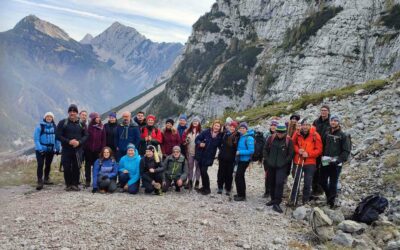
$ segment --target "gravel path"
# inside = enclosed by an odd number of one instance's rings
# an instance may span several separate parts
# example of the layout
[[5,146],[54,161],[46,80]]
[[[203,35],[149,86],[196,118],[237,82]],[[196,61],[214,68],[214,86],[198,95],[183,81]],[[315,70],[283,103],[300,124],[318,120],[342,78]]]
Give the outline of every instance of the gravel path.
[[194,192],[190,193],[186,190],[180,193],[171,192],[161,196],[139,194],[134,196],[123,193],[107,194],[93,194],[88,190],[72,193],[63,191],[63,186],[59,185],[46,188],[39,192],[33,191],[31,187],[25,186],[0,189],[0,212],[2,216],[0,234],[0,249],[138,249],[285,249],[307,243],[307,227],[291,219],[289,215],[277,214],[264,205],[265,201],[261,196],[263,189],[263,170],[255,165],[247,175],[248,202],[229,202],[227,195],[219,195],[215,193],[217,165],[209,169],[213,191],[210,196],[203,196]]

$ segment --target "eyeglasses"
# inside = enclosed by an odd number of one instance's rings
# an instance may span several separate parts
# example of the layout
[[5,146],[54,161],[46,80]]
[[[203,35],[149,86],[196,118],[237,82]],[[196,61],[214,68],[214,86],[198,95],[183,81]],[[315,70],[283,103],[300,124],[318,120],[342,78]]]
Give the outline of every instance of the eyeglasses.
[[180,153],[180,151],[173,151],[173,153]]

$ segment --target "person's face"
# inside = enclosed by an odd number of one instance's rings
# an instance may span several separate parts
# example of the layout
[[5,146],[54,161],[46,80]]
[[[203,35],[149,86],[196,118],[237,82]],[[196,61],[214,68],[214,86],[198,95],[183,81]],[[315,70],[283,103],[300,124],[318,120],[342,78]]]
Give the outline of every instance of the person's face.
[[229,126],[229,130],[232,134],[233,133],[236,131],[236,128],[233,126]]
[[281,138],[285,138],[283,137],[287,134],[284,132],[277,132],[276,134],[278,138],[283,139]]
[[325,117],[324,118],[328,117],[329,113],[328,109],[324,108],[321,108],[320,113],[321,111],[321,117]]
[[75,111],[71,111],[67,113],[69,114],[69,118],[74,120],[77,119],[78,115],[79,114]]
[[309,131],[311,127],[311,125],[309,124],[302,124],[301,127],[301,131],[305,132],[309,132]]
[[50,116],[46,116],[45,119],[46,122],[49,123],[53,121],[53,118]]
[[215,132],[219,132],[221,128],[221,125],[218,123],[217,123],[213,125],[213,131]]
[[154,154],[152,150],[146,150],[146,157],[150,158],[154,156]]
[[188,122],[184,119],[180,119],[179,121],[179,125],[181,126],[185,126],[187,123]]
[[150,119],[152,118],[148,119],[147,118],[147,123],[149,126],[153,126],[155,122],[154,119]]
[[274,124],[270,126],[270,130],[273,132],[277,131],[276,130],[276,124],[275,126]]
[[126,123],[129,122],[131,119],[131,115],[128,113],[124,113],[122,116],[122,117],[125,123],[126,121]]
[[111,123],[116,123],[116,118],[112,116],[110,116],[108,121]]
[[330,120],[330,126],[333,128],[337,128],[339,126],[339,122],[336,120]]
[[131,157],[133,157],[135,153],[134,149],[130,148],[127,150],[127,155]]
[[192,123],[194,127],[198,127],[199,123],[198,121],[193,121]]
[[80,120],[85,122],[87,119],[87,113],[86,112],[82,112],[79,114]]
[[166,122],[166,127],[167,129],[171,129],[172,128],[172,124],[168,122],[167,124]]
[[291,122],[294,124],[297,124],[298,120],[297,122],[297,119],[293,118],[292,120],[291,118]]
[[139,121],[143,121],[144,119],[144,114],[142,113],[138,113],[137,116],[136,116]]
[[296,130],[300,130],[301,129],[301,125],[302,124],[298,123],[296,125]]
[[241,134],[246,134],[247,133],[247,129],[244,127],[240,127],[239,130]]
[[103,156],[106,160],[107,159],[109,158],[111,154],[109,150],[110,149],[105,149],[103,152]]
[[179,158],[180,156],[180,151],[179,150],[175,150],[173,151],[173,155],[175,158]]
[[99,124],[101,120],[101,118],[100,117],[96,117],[95,119],[95,123]]

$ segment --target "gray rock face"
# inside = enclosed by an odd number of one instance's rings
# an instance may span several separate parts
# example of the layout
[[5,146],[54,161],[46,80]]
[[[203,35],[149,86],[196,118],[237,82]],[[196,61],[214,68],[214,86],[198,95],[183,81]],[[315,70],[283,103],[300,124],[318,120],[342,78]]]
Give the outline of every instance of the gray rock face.
[[338,228],[344,232],[351,233],[355,233],[361,231],[363,229],[362,225],[354,221],[350,220],[344,220],[346,221],[342,221],[338,226]]
[[338,233],[333,237],[332,242],[337,245],[342,246],[348,247],[352,247],[354,240],[351,234],[343,233],[342,231],[338,231]]
[[[194,30],[188,41],[182,62],[175,71],[176,75],[167,83],[167,95],[175,103],[181,105],[191,113],[198,113],[207,117],[222,114],[227,107],[239,110],[271,101],[292,100],[305,93],[322,91],[372,79],[380,78],[400,69],[399,48],[400,35],[396,30],[385,26],[380,21],[383,11],[389,12],[384,0],[344,0],[320,1],[320,6],[313,1],[253,0],[245,1],[233,0],[229,1],[217,0],[211,11],[202,17],[194,26]],[[307,24],[314,18],[314,23],[324,24],[305,36],[295,39],[297,33],[300,29],[307,30]],[[324,21],[318,18],[324,13],[331,17]],[[376,99],[367,99],[367,103],[374,103]],[[202,58],[198,62],[192,58]]]
[[303,206],[300,207],[296,208],[293,212],[293,217],[298,220],[304,220],[306,217],[308,212],[309,213],[310,211],[311,210]]

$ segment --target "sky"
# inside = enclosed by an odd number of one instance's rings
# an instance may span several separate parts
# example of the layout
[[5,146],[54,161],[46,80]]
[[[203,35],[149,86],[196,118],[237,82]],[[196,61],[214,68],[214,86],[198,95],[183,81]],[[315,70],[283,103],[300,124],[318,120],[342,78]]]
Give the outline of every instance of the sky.
[[16,23],[26,16],[32,14],[61,28],[73,38],[79,41],[88,33],[94,36],[98,35],[111,25],[115,21],[134,28],[151,40],[158,42],[179,42],[184,44],[191,33],[192,25],[200,16],[209,11],[215,0],[0,0],[0,32],[12,29]]

